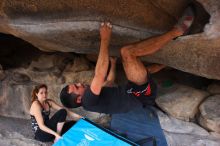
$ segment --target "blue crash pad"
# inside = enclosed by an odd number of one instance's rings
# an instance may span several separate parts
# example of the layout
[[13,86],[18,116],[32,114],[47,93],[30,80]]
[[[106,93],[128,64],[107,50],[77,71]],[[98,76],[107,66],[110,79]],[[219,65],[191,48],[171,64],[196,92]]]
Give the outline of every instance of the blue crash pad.
[[130,146],[135,145],[133,146],[138,146],[138,145],[116,134],[109,130],[99,126],[91,121],[85,118],[82,118],[71,128],[63,135],[61,139],[60,139],[52,146]]

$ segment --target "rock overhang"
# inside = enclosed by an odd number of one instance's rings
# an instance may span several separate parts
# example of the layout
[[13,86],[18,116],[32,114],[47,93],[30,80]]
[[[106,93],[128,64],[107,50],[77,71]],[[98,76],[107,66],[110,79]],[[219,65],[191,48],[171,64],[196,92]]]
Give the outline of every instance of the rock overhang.
[[[109,20],[114,24],[110,53],[112,55],[119,56],[119,50],[124,45],[166,32],[176,23],[176,20],[181,14],[190,1],[181,0],[177,2],[160,0],[154,1],[135,1],[129,0],[125,2],[116,0],[112,1],[97,1],[93,0],[79,1],[67,1],[62,2],[58,1],[16,1],[18,0],[6,1],[3,0],[0,4],[1,12],[0,32],[7,33],[23,39],[44,51],[50,51],[73,52],[84,54],[97,54],[99,46],[99,26],[101,21],[105,20]],[[204,11],[199,11],[197,15],[206,17],[211,22],[203,21],[201,17],[198,21],[203,22],[193,27],[192,33],[198,34],[181,37],[167,45],[166,47],[154,55],[143,59],[150,62],[159,63],[163,63],[174,68],[191,73],[213,79],[220,79],[219,68],[220,60],[219,56],[220,50],[219,44],[220,36],[217,30],[220,28],[219,23],[216,19],[218,18],[220,3],[216,0],[211,0],[207,1],[199,0],[198,1],[210,15],[210,19]]]

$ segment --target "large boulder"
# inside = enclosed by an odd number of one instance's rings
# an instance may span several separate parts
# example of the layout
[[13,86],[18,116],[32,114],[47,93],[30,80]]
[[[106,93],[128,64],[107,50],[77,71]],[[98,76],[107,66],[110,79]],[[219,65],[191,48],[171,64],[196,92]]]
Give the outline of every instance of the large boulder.
[[29,118],[29,111],[31,100],[31,92],[33,88],[33,86],[29,85],[15,85],[7,83],[7,81],[3,81],[5,82],[0,82],[0,107],[1,105],[0,111],[0,115],[11,117],[24,118]]
[[77,72],[86,71],[90,69],[91,67],[89,66],[91,66],[89,61],[84,57],[80,56],[82,57],[75,57],[73,61],[71,62],[65,67],[64,72]]
[[17,146],[19,145],[22,146],[20,145],[25,146],[40,146],[38,145],[43,146],[49,146],[49,144],[37,141],[32,138],[28,138],[23,135],[22,135],[18,132],[5,132],[4,135],[0,134],[0,141],[2,146],[13,146],[11,145],[16,146],[17,144]]
[[[53,54],[42,54],[36,59],[31,62],[29,66],[25,68],[24,67],[16,68],[9,72],[14,74],[11,76],[14,77],[14,80],[21,80],[23,76],[23,80],[30,80],[37,83],[45,83],[49,85],[57,84],[61,84],[65,83],[64,77],[63,79],[62,77],[62,72],[66,66],[74,57],[75,56],[71,56],[64,54],[65,55]],[[26,79],[25,77],[26,75]]]
[[175,118],[164,113],[159,110],[157,112],[158,116],[161,126],[162,129],[167,132],[174,133],[185,134],[189,134],[203,136],[208,136],[209,134],[206,130],[196,124],[192,122],[188,122],[181,120]]
[[159,120],[168,144],[170,146],[201,146],[205,145],[212,146],[219,146],[220,141],[219,137],[215,134],[211,134],[201,127],[194,123],[190,122],[186,122],[172,117],[158,110],[157,112]]
[[5,74],[3,69],[0,63],[0,81],[4,79],[5,78]]
[[213,83],[208,86],[207,90],[212,94],[220,94],[220,81],[217,82],[217,81]]
[[200,114],[199,122],[201,125],[211,131],[213,131],[219,133],[220,133],[220,107],[219,109],[220,101],[220,95],[215,95],[210,97],[209,97],[201,104],[199,108],[200,110],[201,116]]
[[65,81],[67,84],[71,83],[75,83],[80,82],[86,84],[90,84],[94,76],[94,67],[89,62],[86,58],[82,57],[76,57],[76,58],[66,66],[62,73],[63,78],[64,76]]
[[[186,0],[172,1],[171,0],[165,1],[163,0],[149,1],[142,0],[138,1],[128,0],[124,2],[116,0],[108,1],[96,0],[76,1],[67,0],[63,2],[59,1],[30,1],[26,0],[22,1],[12,0],[13,1],[2,0],[0,4],[0,32],[10,34],[23,39],[40,49],[46,51],[51,51],[74,52],[87,54],[88,53],[97,54],[99,46],[99,29],[100,21],[109,20],[113,23],[113,33],[110,53],[113,55],[119,55],[119,48],[126,44],[163,33],[171,29],[179,17],[190,1]],[[219,20],[219,10],[220,2],[217,0],[197,0],[211,16],[208,24],[208,14],[198,8],[196,25],[192,28],[194,32],[204,32],[199,34],[182,37],[170,43],[159,52],[152,56],[143,58],[143,60],[158,63],[162,63],[180,70],[213,79],[220,79],[220,73],[218,69],[220,68],[219,53],[219,44],[220,34],[218,30],[220,29]],[[203,30],[205,22],[207,24]]]
[[164,133],[168,144],[170,145],[168,146],[219,146],[220,140],[216,138],[215,138],[212,136],[203,136],[191,134],[187,134],[177,133],[167,132],[165,131]]
[[[50,98],[61,104],[59,97],[60,92],[63,87],[70,83],[77,82],[81,82],[86,84],[90,84],[92,79],[94,75],[94,65],[90,64],[84,56],[80,56],[72,55],[64,53],[60,54],[54,53],[43,53],[36,58],[30,62],[29,66],[22,66],[18,68],[10,69],[4,71],[4,77],[0,83],[0,115],[9,117],[24,118],[30,118],[29,113],[31,102],[31,94],[33,89],[35,85],[42,84],[48,84],[48,98]],[[78,113],[95,120],[100,118],[100,114],[86,111],[81,108],[74,110]]]
[[188,121],[192,119],[194,119],[195,116],[198,111],[199,106],[203,99],[209,95],[209,93],[208,92],[192,88],[187,86],[175,84],[167,90],[168,91],[164,94],[159,96],[156,100],[157,105],[163,110],[167,113],[179,119],[185,120]]
[[0,140],[1,146],[51,146],[52,143],[51,142],[45,143],[38,141],[34,140],[34,134],[31,128],[31,124],[30,119],[26,120],[27,119],[14,118],[4,117],[0,116]]

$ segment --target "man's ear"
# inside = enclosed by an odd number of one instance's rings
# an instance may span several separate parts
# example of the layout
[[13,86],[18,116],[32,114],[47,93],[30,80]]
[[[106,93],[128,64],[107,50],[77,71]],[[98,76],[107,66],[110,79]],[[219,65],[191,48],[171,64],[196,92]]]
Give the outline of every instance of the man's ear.
[[81,102],[81,98],[82,100],[81,96],[78,96],[76,100],[76,103],[80,104]]

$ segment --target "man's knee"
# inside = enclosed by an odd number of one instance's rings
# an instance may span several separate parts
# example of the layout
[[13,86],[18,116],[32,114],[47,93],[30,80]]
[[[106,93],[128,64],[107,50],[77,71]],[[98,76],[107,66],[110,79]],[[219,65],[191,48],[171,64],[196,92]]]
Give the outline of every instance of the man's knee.
[[134,47],[133,45],[128,45],[130,46],[125,46],[120,49],[120,51],[122,58],[125,58],[133,56],[131,49],[131,48],[135,48]]

